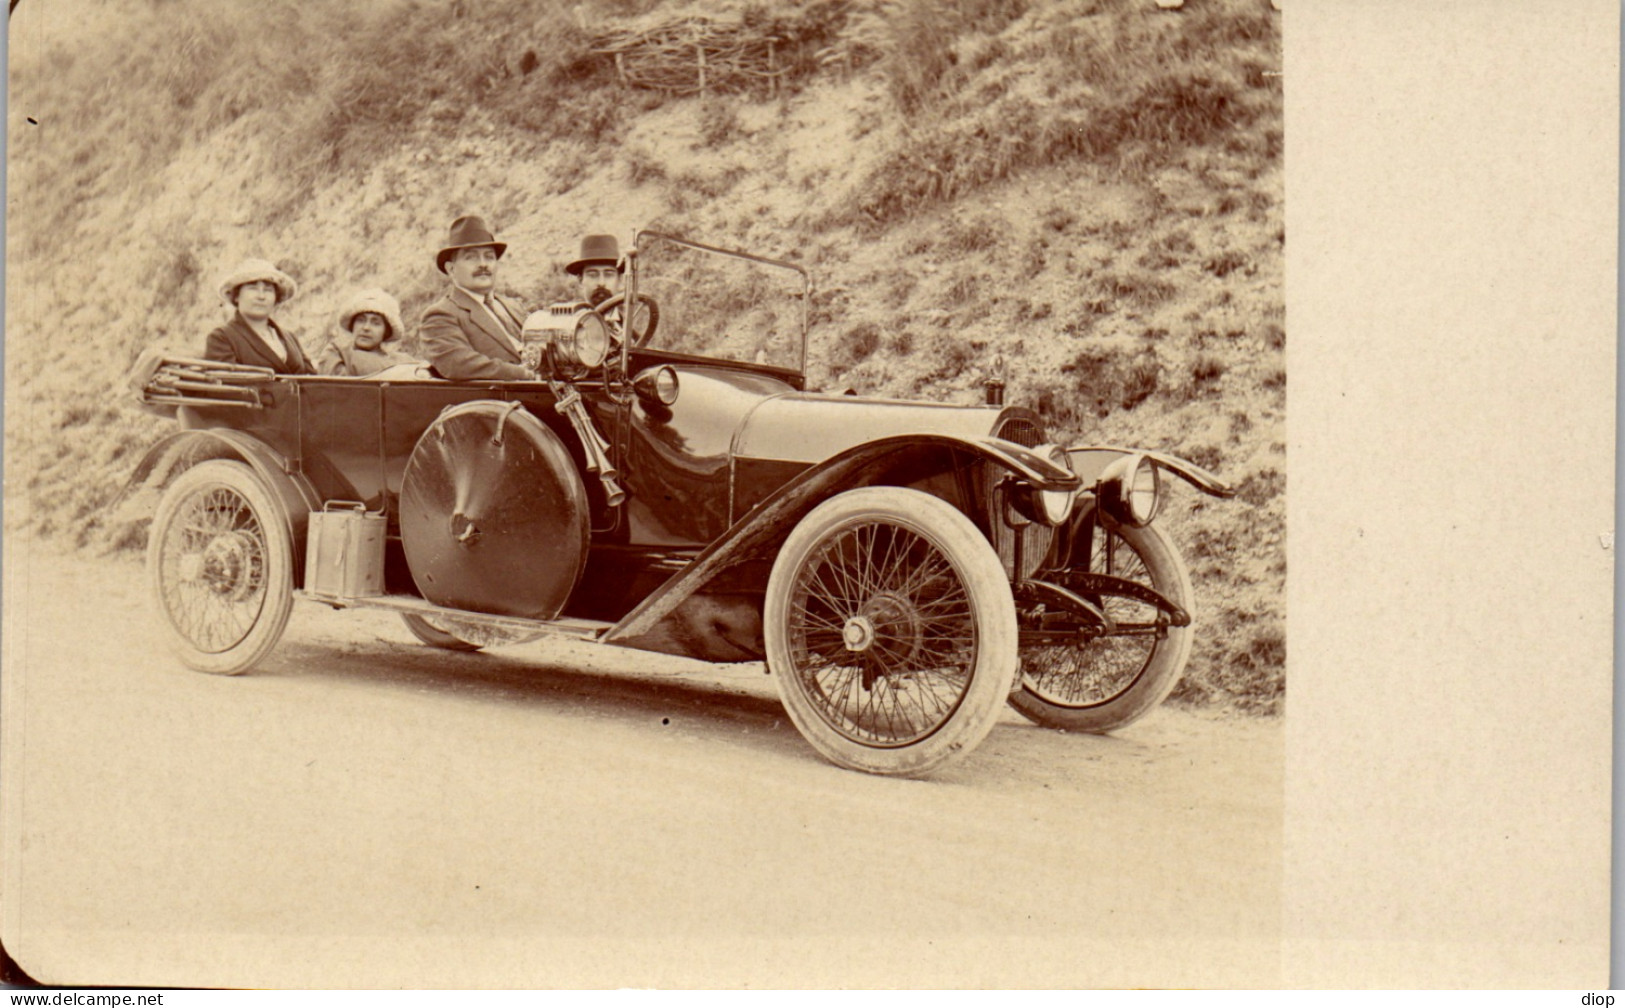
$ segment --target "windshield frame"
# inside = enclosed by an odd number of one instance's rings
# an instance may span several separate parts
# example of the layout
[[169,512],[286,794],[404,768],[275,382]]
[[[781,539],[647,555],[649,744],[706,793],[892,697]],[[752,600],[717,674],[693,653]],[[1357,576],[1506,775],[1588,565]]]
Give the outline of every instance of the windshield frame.
[[[627,273],[629,279],[626,292],[626,304],[637,305],[640,262],[645,251],[662,242],[702,252],[751,262],[792,271],[801,278],[802,288],[799,294],[801,320],[798,356],[794,370],[798,376],[805,376],[812,290],[811,276],[805,268],[793,262],[765,257],[742,251],[711,245],[667,233],[644,229],[635,233]],[[621,370],[624,375],[630,363],[631,339],[621,341]],[[717,357],[713,359],[726,361],[730,358]],[[660,350],[657,345],[645,349]]]

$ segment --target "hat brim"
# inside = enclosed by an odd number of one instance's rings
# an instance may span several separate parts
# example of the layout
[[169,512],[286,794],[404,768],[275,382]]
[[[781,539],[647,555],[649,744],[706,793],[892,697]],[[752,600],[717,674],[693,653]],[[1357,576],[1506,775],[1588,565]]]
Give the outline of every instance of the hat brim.
[[591,258],[574,261],[564,268],[567,273],[574,276],[578,276],[586,266],[599,264],[613,266],[619,271],[623,271],[619,260],[605,257],[600,258]]
[[476,248],[489,247],[494,249],[499,260],[504,254],[507,247],[506,243],[500,242],[479,242],[470,244],[446,247],[439,251],[436,258],[437,268],[443,273],[447,272],[445,263],[458,251],[468,248]]
[[238,289],[248,283],[259,281],[270,282],[277,290],[277,304],[291,300],[297,292],[297,285],[285,274],[279,272],[271,275],[257,275],[244,278],[233,277],[221,285],[220,292],[222,300],[228,304],[235,304],[234,297]]
[[404,339],[403,327],[398,314],[386,310],[380,306],[365,306],[347,309],[340,314],[338,322],[340,328],[347,332],[351,331],[355,318],[362,314],[369,313],[382,316],[389,331],[385,337],[385,341]]

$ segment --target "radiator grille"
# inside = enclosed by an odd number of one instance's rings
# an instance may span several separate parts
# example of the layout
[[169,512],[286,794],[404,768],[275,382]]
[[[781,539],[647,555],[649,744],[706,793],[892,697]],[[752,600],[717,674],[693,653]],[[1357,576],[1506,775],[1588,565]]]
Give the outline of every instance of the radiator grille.
[[1010,417],[1005,420],[996,432],[996,436],[1026,447],[1035,447],[1043,443],[1044,435],[1042,428],[1036,423],[1029,419],[1021,417]]
[[[991,539],[1008,575],[1015,579],[1030,577],[1037,571],[1046,559],[1054,540],[1054,530],[1036,523],[1026,525],[1019,529],[1012,528],[1004,521],[1005,505],[998,491],[989,486],[988,512],[991,517]],[[1037,447],[1045,442],[1045,432],[1040,424],[1030,417],[1016,415],[1005,418],[995,431],[995,436],[1029,448]],[[1021,570],[1015,570],[1015,542],[1018,537],[1024,538]]]
[[[1055,530],[1035,523],[1027,525],[1020,529],[1013,529],[1002,520],[996,519],[993,528],[993,544],[1007,575],[1013,579],[1031,577],[1037,572],[1047,559],[1054,540]],[[1022,569],[1018,572],[1015,568],[1015,541],[1017,537],[1024,537],[1022,553]]]

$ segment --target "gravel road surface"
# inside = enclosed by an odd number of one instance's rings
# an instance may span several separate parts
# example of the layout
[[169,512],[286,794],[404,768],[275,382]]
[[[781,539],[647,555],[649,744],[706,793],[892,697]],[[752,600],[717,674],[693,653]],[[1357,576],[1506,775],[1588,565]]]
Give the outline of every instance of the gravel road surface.
[[1166,708],[1110,738],[1040,730],[1010,711],[975,753],[926,781],[889,780],[825,764],[790,725],[760,664],[716,666],[571,642],[541,642],[470,655],[423,647],[392,614],[296,604],[287,635],[263,666],[239,678],[191,673],[166,653],[136,560],[63,556],[12,539],[5,558],[4,931],[7,948],[37,979],[81,985],[332,986],[1268,986],[1278,982],[1283,738],[1279,720],[1223,717]]

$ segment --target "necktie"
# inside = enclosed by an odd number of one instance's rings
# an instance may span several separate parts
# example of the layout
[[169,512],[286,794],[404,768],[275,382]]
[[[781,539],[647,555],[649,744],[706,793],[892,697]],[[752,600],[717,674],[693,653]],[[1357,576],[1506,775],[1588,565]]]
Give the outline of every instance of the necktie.
[[510,315],[500,306],[493,295],[488,295],[483,302],[486,309],[496,322],[500,331],[506,339],[511,350],[518,355],[520,349],[514,334]]

